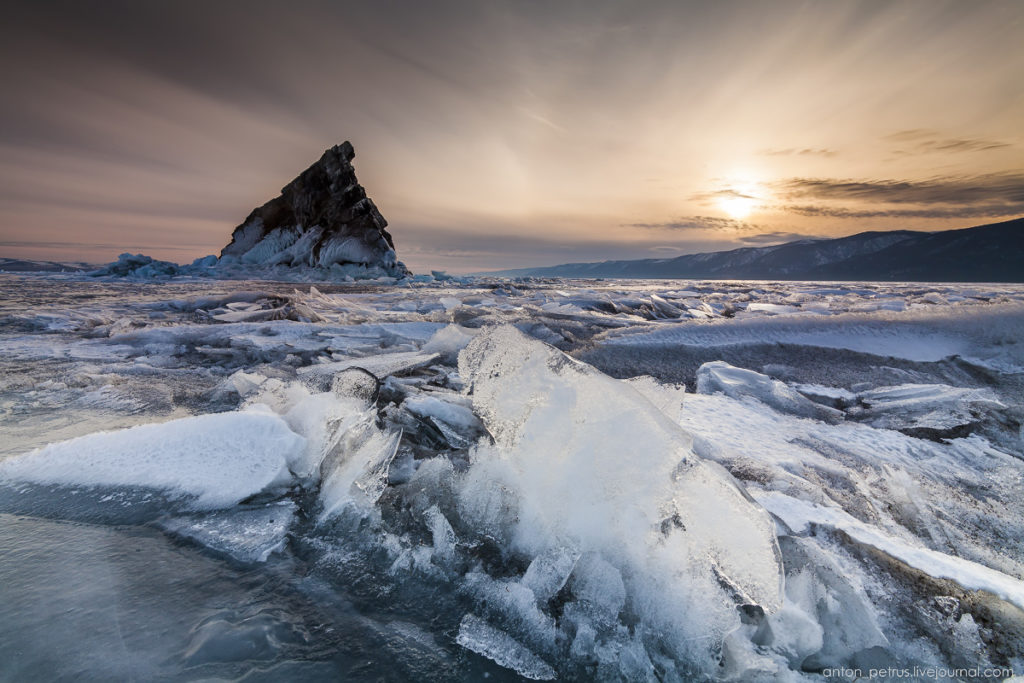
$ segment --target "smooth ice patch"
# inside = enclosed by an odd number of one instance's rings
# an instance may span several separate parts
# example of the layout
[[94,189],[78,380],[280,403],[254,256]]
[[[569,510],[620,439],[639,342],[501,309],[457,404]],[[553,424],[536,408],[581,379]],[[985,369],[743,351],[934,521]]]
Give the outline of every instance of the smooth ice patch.
[[856,352],[923,362],[931,362],[967,352],[972,346],[965,333],[934,329],[902,319],[890,321],[877,315],[855,314],[828,317],[799,315],[776,315],[770,318],[754,317],[731,320],[719,320],[703,325],[678,325],[650,330],[638,328],[612,333],[603,343],[613,346],[677,345],[707,347],[777,343],[850,350]]
[[271,554],[283,548],[297,509],[293,502],[287,501],[259,508],[235,509],[168,519],[160,523],[160,528],[243,562],[265,562]]
[[294,433],[282,419],[276,415],[246,412],[214,414],[134,427],[114,432],[101,432],[57,443],[0,463],[0,478],[13,483],[54,484],[68,486],[138,487],[160,490],[178,496],[195,497],[194,506],[207,509],[228,507],[273,486],[290,482],[289,463],[301,456],[306,439]]

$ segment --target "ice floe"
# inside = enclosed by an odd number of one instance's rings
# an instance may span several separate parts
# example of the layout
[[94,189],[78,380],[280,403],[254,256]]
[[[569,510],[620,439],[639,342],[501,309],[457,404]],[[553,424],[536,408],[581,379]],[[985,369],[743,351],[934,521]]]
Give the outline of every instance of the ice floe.
[[160,424],[142,425],[119,431],[97,433],[50,445],[20,457],[0,462],[0,480],[12,483],[54,484],[72,487],[134,487],[159,490],[175,496],[192,497],[197,508],[225,508],[270,488],[288,485],[291,479],[289,467],[299,456],[305,445],[304,439],[291,431],[283,420],[274,415],[243,412],[196,416]]

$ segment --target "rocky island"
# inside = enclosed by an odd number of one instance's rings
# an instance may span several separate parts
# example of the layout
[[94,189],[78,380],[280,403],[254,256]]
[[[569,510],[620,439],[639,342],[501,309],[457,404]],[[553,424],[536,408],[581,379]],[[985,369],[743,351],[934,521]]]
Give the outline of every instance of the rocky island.
[[325,268],[335,265],[360,265],[385,269],[395,276],[407,273],[405,266],[398,261],[392,237],[386,228],[387,222],[357,180],[352,163],[355,153],[351,143],[346,141],[325,151],[321,158],[283,188],[280,195],[252,211],[242,224],[233,231],[231,241],[220,253],[220,263],[235,263],[269,265],[307,266]]
[[231,239],[218,256],[210,255],[183,266],[138,254],[122,254],[118,260],[93,273],[98,276],[171,277],[179,275],[200,276],[314,280],[401,278],[410,275],[405,265],[398,260],[392,236],[387,229],[387,222],[358,181],[352,163],[355,153],[351,142],[345,141],[326,150],[321,158],[286,185],[279,196],[254,209],[232,233]]

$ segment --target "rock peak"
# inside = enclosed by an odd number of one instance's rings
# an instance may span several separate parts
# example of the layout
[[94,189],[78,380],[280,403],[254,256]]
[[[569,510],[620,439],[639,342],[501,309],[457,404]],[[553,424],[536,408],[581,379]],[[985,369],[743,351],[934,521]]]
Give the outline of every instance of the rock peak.
[[386,229],[387,222],[357,180],[352,162],[355,156],[353,145],[347,141],[326,150],[321,158],[284,187],[280,195],[257,208],[233,231],[231,242],[221,251],[221,261],[249,264],[323,267],[356,265],[384,271],[388,275],[402,276],[408,272],[397,258],[392,237]]

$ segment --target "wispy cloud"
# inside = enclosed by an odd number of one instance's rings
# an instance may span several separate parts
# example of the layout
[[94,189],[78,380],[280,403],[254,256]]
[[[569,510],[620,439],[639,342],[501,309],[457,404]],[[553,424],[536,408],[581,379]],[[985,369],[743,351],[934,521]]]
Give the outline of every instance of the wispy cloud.
[[525,116],[530,119],[559,132],[567,132],[565,128],[557,124],[546,117],[531,110],[525,107],[519,107],[519,111]]
[[743,243],[748,244],[761,245],[783,243],[806,239],[823,239],[823,237],[799,233],[776,231],[740,237],[738,240]]
[[937,131],[926,129],[911,129],[898,132],[885,136],[884,140],[900,145],[900,148],[895,150],[895,154],[906,155],[914,155],[936,153],[978,152],[1009,148],[1012,144],[1004,141],[984,138],[947,137],[942,135]]
[[810,198],[824,200],[858,201],[897,204],[927,204],[971,206],[988,205],[1019,205],[1019,210],[1024,209],[1024,173],[998,173],[972,176],[940,177],[919,181],[884,179],[874,180],[795,178],[782,181],[776,185],[780,195],[789,199],[801,199]]
[[60,249],[83,249],[98,250],[102,249],[128,251],[157,249],[163,251],[194,252],[193,246],[141,244],[111,244],[76,242],[67,242],[43,240],[0,240],[0,248],[37,248]]
[[723,199],[737,198],[755,200],[759,198],[750,194],[731,188],[727,188],[718,190],[699,192],[690,195],[690,199],[694,201],[706,202]]
[[700,216],[690,216],[662,222],[642,222],[625,224],[621,227],[630,227],[646,229],[694,230],[733,231],[738,232],[758,229],[755,225],[734,219],[718,217]]
[[965,206],[944,208],[910,209],[863,210],[838,207],[811,205],[788,205],[781,207],[785,212],[808,217],[826,217],[848,219],[891,218],[920,218],[943,219],[966,218],[995,218],[1020,215],[1024,214],[1024,205],[1016,204],[1014,205],[990,205],[973,207]]
[[825,148],[786,148],[782,149],[765,149],[758,152],[763,156],[808,156],[833,157],[839,155],[836,150]]

